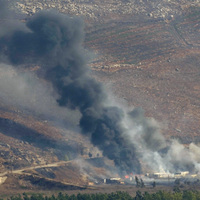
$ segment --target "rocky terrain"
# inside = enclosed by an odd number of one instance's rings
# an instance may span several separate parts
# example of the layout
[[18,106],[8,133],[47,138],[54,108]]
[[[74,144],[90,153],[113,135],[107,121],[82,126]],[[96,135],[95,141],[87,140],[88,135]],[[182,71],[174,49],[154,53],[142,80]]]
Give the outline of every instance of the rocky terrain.
[[159,121],[162,131],[166,137],[177,137],[184,143],[194,142],[199,142],[199,122],[200,118],[198,112],[199,106],[199,89],[198,84],[200,43],[199,25],[200,17],[200,3],[198,0],[194,1],[150,1],[146,0],[134,1],[129,0],[113,1],[52,1],[23,1],[17,2],[17,7],[23,12],[29,15],[33,14],[39,10],[53,8],[68,14],[82,16],[86,23],[86,32],[85,47],[92,50],[96,55],[96,57],[91,64],[95,76],[98,80],[106,82],[112,85],[112,89],[117,96],[124,99],[130,106],[141,107],[146,111],[146,116],[154,118]]
[[108,23],[104,26],[97,28],[86,35],[86,45],[100,54],[92,64],[93,69],[97,72],[94,73],[98,80],[111,83],[113,89],[118,96],[125,99],[129,105],[142,107],[145,111],[147,116],[152,117],[159,121],[166,137],[177,137],[184,143],[195,142],[199,142],[199,94],[199,56],[200,50],[199,39],[199,20],[200,22],[199,8],[190,8],[185,10],[183,14],[176,16],[172,19],[168,20],[157,20],[144,17],[134,18],[130,18],[119,23]]
[[[69,130],[52,125],[51,121],[47,121],[36,119],[32,116],[28,116],[21,113],[17,113],[13,110],[0,111],[0,136],[1,140],[0,147],[0,193],[1,195],[8,192],[16,192],[20,190],[52,190],[60,189],[71,190],[80,190],[85,189],[90,180],[89,175],[91,172],[93,176],[99,168],[93,167],[89,162],[87,165],[87,159],[89,158],[102,156],[100,155],[102,154],[80,135]],[[85,163],[81,168],[79,163]],[[102,168],[101,174],[106,173]]]
[[[127,105],[137,107],[143,107],[146,116],[156,119],[160,125],[160,131],[168,138],[177,138],[186,145],[191,142],[200,143],[200,133],[199,129],[200,119],[200,66],[200,0],[184,0],[158,0],[154,1],[142,0],[138,1],[134,0],[100,1],[94,0],[53,0],[21,0],[12,5],[25,14],[25,18],[43,9],[55,9],[70,15],[82,16],[85,22],[85,47],[96,54],[90,65],[92,70],[92,75],[98,80],[105,83],[108,89],[112,89],[113,93]],[[66,130],[43,118],[29,114],[24,114],[22,110],[14,107],[5,107],[0,101],[0,167],[1,173],[24,168],[58,162],[72,160],[77,157],[88,158],[92,151],[92,157],[97,157],[102,154],[80,135],[74,136],[72,130]],[[69,164],[60,168],[30,170],[27,174],[10,176],[5,182],[5,188],[14,180],[19,187],[32,187],[42,176],[42,181],[46,183],[49,179],[66,183],[77,186],[88,184],[89,179],[83,176],[79,178],[80,169]],[[95,172],[105,173],[102,168],[93,168]],[[65,173],[66,180],[61,176]]]
[[113,0],[109,1],[87,0],[53,0],[55,1],[47,0],[43,1],[37,0],[22,0],[17,3],[18,8],[23,12],[30,15],[40,10],[45,9],[57,9],[61,12],[70,14],[75,15],[84,16],[84,18],[90,20],[94,21],[108,20],[111,15],[111,19],[115,19],[124,15],[131,15],[144,14],[149,16],[153,18],[173,18],[173,16],[182,14],[185,8],[192,6],[197,7],[195,6],[200,6],[199,0],[192,0],[188,1],[184,0],[183,1],[175,0],[164,0],[162,1],[158,0],[154,1],[146,0],[119,0],[115,1]]

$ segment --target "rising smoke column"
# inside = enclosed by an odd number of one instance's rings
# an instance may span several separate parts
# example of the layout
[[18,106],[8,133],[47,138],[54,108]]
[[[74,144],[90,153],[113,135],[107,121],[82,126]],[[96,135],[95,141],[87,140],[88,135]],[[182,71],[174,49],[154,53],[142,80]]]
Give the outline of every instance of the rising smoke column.
[[[164,137],[158,132],[159,128],[153,120],[146,119],[142,110],[138,109],[131,111],[121,107],[116,104],[109,104],[109,95],[101,83],[94,80],[90,75],[90,71],[87,65],[89,57],[87,52],[82,46],[84,38],[83,23],[79,18],[66,16],[53,11],[43,11],[30,18],[25,24],[11,18],[11,14],[6,8],[6,1],[0,0],[0,64],[5,63],[4,67],[11,65],[16,67],[37,65],[41,66],[40,75],[41,76],[51,82],[59,97],[56,102],[61,106],[72,109],[78,109],[81,114],[79,125],[83,134],[90,138],[91,142],[96,146],[103,151],[103,155],[114,161],[115,165],[120,169],[121,173],[130,173],[131,172],[140,173],[141,169],[139,158],[148,165],[149,169],[156,171],[174,172],[180,170],[200,171],[200,161],[199,156],[200,148],[194,144],[190,144],[188,149],[176,141],[169,141],[167,145]],[[2,71],[4,69],[0,66]]]
[[93,144],[103,151],[103,155],[114,161],[115,165],[119,168],[121,172],[133,172],[140,173],[140,164],[136,155],[136,151],[128,136],[124,134],[125,130],[122,124],[125,114],[123,110],[116,106],[106,106],[105,103],[108,98],[104,88],[100,83],[91,78],[87,64],[88,55],[82,46],[84,37],[83,26],[83,22],[78,18],[73,18],[51,11],[42,11],[29,19],[25,25],[20,24],[11,30],[7,29],[9,22],[3,22],[1,28],[5,34],[1,34],[0,44],[1,61],[16,66],[33,64],[41,66],[45,78],[51,82],[59,95],[57,101],[60,106],[64,106],[79,110],[82,115],[80,122],[82,133],[88,136]]

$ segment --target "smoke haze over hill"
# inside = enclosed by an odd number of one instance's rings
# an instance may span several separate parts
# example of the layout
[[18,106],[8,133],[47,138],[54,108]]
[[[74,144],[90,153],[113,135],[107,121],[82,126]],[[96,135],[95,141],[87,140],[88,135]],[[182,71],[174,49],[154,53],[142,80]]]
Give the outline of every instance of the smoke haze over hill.
[[87,65],[87,54],[82,45],[84,36],[83,29],[83,22],[77,18],[71,18],[53,11],[43,11],[34,16],[26,23],[26,27],[22,30],[17,29],[8,35],[2,36],[0,41],[2,61],[17,67],[22,64],[26,65],[31,64],[40,65],[44,72],[44,77],[51,82],[59,97],[57,100],[59,105],[68,107],[72,109],[79,109],[82,116],[80,120],[80,125],[83,134],[88,135],[91,139],[92,143],[101,149],[104,155],[113,160],[118,168],[122,171],[133,172],[131,171],[140,172],[140,165],[134,147],[127,137],[123,136],[124,129],[121,124],[123,119],[124,111],[116,106],[105,106],[107,95],[102,85],[89,76],[89,69]]
[[[83,134],[90,138],[91,142],[101,150],[105,156],[112,160],[121,173],[141,173],[140,159],[149,165],[154,170],[161,171],[192,170],[190,171],[199,170],[198,156],[196,154],[198,146],[191,144],[189,149],[185,149],[182,145],[175,141],[170,141],[168,145],[164,138],[159,132],[159,127],[154,120],[145,118],[143,111],[140,109],[127,109],[108,100],[110,95],[103,85],[91,77],[88,65],[89,53],[83,48],[82,44],[84,40],[84,28],[83,21],[76,17],[69,17],[54,11],[41,11],[30,18],[25,24],[18,22],[11,26],[15,20],[3,20],[1,24],[0,43],[0,56],[1,60],[0,69],[5,74],[9,71],[13,71],[18,74],[13,77],[2,78],[0,82],[2,94],[0,96],[5,102],[9,97],[6,92],[11,95],[12,99],[9,103],[19,106],[21,104],[25,107],[29,107],[39,112],[49,113],[48,109],[54,112],[61,112],[57,106],[56,103],[67,112],[66,108],[79,111],[82,117],[76,119]],[[37,66],[38,64],[41,68],[42,73],[40,76],[47,81],[46,86],[42,81],[38,80],[35,74],[31,73],[24,74],[25,79],[18,69],[28,66]],[[7,18],[5,8],[2,20],[3,19]],[[5,2],[0,0],[0,9],[1,5]],[[182,154],[187,157],[179,157]],[[166,151],[162,151],[165,147]]]

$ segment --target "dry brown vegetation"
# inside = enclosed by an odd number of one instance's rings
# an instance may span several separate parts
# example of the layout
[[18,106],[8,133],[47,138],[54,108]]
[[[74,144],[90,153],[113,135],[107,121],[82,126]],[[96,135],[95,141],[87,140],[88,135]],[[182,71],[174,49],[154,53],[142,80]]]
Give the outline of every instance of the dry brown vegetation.
[[133,19],[119,23],[111,24],[104,28],[97,27],[97,30],[89,33],[86,38],[86,46],[96,50],[100,55],[91,65],[94,70],[94,76],[99,80],[104,82],[111,83],[113,91],[117,96],[126,100],[128,104],[137,107],[142,107],[145,111],[147,117],[153,117],[161,124],[161,128],[166,137],[177,137],[184,143],[195,142],[199,142],[199,126],[200,118],[199,111],[200,107],[199,96],[199,76],[200,72],[199,63],[200,47],[198,43],[199,39],[199,31],[198,24],[200,21],[200,16],[197,10],[189,9],[182,16],[166,21],[149,20],[147,19]]
[[[144,108],[146,117],[155,118],[160,124],[161,130],[164,134],[166,138],[174,137],[179,138],[182,143],[187,144],[190,142],[200,142],[200,132],[199,128],[200,120],[200,44],[200,16],[198,8],[188,8],[187,6],[182,8],[181,14],[169,18],[149,17],[145,14],[131,16],[130,13],[118,13],[114,11],[107,13],[106,8],[101,14],[99,18],[95,16],[94,21],[92,19],[96,12],[91,12],[89,18],[85,17],[87,22],[86,31],[85,47],[94,51],[97,55],[95,59],[91,64],[92,74],[99,81],[110,84],[115,95],[131,106]],[[9,129],[5,129],[0,132],[0,151],[1,155],[0,160],[0,167],[1,173],[10,170],[60,161],[69,159],[69,153],[75,146],[79,156],[83,148],[92,148],[79,134],[74,137],[72,131],[63,129],[34,116],[24,114],[23,112],[12,107],[7,108],[2,104],[0,104],[0,125],[4,125],[8,128],[10,123],[16,129],[14,133]],[[29,175],[23,177],[18,174],[12,175],[11,173],[4,184],[0,186],[0,193],[3,194],[13,193],[14,194],[26,191],[39,191],[38,185],[34,186],[30,179],[30,174],[45,181],[50,180],[64,182],[73,185],[80,185],[84,186],[88,183],[88,179],[80,173],[79,168],[71,164],[65,166],[61,166],[57,168],[43,168],[36,170],[26,171]],[[93,193],[100,192],[110,192],[118,190],[127,191],[134,196],[137,189],[135,186],[108,186],[103,185],[90,188],[81,192]],[[164,188],[159,186],[154,190],[150,187],[146,187],[144,190],[149,192],[162,189],[169,190],[173,189],[170,185]],[[105,174],[105,169],[94,166],[93,170],[97,173]],[[80,192],[79,187],[76,191],[72,190],[67,192],[70,194]],[[37,135],[37,141],[42,141],[41,146],[36,143],[35,135]],[[30,134],[28,139],[26,136],[27,130]],[[75,7],[74,13],[80,7]],[[31,4],[24,8],[28,8],[32,6]],[[71,160],[76,156],[73,154]],[[98,20],[98,23],[92,23]]]

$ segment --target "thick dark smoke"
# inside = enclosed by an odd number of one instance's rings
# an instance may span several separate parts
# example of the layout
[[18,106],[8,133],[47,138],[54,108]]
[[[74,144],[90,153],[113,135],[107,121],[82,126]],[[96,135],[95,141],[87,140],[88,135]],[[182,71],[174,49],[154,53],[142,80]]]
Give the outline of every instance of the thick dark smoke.
[[[70,107],[72,109],[79,109],[82,115],[80,122],[82,133],[90,137],[93,144],[103,151],[103,155],[114,161],[115,165],[119,168],[121,172],[133,172],[140,173],[140,164],[138,160],[135,147],[125,133],[125,129],[122,124],[125,114],[123,110],[115,106],[106,106],[105,103],[108,97],[102,85],[90,77],[89,73],[89,69],[87,65],[88,59],[88,55],[82,46],[84,38],[84,29],[83,22],[78,18],[73,18],[51,11],[42,11],[28,20],[25,25],[20,25],[9,31],[8,26],[8,22],[2,24],[2,29],[5,34],[1,34],[0,43],[1,62],[5,62],[17,67],[23,64],[25,66],[36,64],[42,66],[43,77],[50,81],[60,96],[57,100],[60,106]],[[4,1],[0,1],[1,6]],[[4,13],[4,18],[7,13]]]
[[[10,12],[7,9],[6,1],[0,0],[0,72],[9,73],[12,69],[11,65],[15,67],[15,72],[19,68],[39,65],[41,68],[39,76],[51,83],[55,91],[58,105],[71,110],[77,110],[81,113],[79,125],[83,134],[90,138],[91,142],[103,152],[103,155],[114,161],[115,164],[121,173],[141,173],[141,168],[139,159],[151,170],[163,172],[174,172],[182,170],[200,171],[200,147],[194,144],[190,144],[188,149],[176,141],[166,141],[163,136],[159,133],[159,127],[155,120],[145,118],[143,111],[139,109],[135,109],[131,112],[124,107],[118,105],[116,102],[112,104],[110,100],[110,95],[105,89],[102,84],[91,78],[88,65],[89,55],[82,45],[84,38],[84,29],[83,22],[79,18],[66,16],[53,11],[43,11],[30,18],[26,23],[21,23],[17,20],[11,18]],[[10,85],[19,84],[24,87],[27,82],[21,76],[16,75],[0,80],[1,85],[0,90],[5,92],[8,88],[12,92],[12,87],[6,82],[8,78],[12,83]],[[14,92],[14,96],[18,92],[30,94],[27,90],[31,89],[31,84],[21,91],[20,87]],[[47,98],[52,93],[44,88],[35,91],[37,98],[43,91],[47,91]],[[34,82],[32,89],[36,89],[39,85]],[[6,99],[9,95],[0,95],[1,99]],[[30,99],[25,94],[26,100]],[[31,76],[34,81],[38,80]],[[17,80],[12,81],[14,76]],[[10,69],[5,70],[6,67]]]

